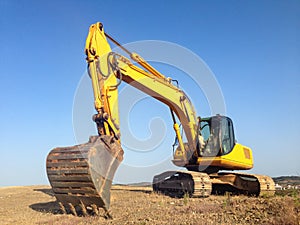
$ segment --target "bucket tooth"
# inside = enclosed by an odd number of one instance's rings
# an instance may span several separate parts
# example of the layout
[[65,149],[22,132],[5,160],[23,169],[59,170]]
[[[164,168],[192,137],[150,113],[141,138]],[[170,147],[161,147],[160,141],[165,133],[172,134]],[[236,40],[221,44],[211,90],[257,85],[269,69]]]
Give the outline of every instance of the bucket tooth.
[[112,215],[110,211],[111,210],[105,210],[104,218],[107,219],[113,219]]
[[95,215],[99,215],[99,211],[97,205],[93,204],[91,205],[92,209],[92,210]]
[[62,213],[63,214],[67,214],[67,211],[64,205],[60,202],[58,203],[60,208],[60,209]]
[[75,208],[72,203],[70,203],[68,204],[71,212],[74,216],[77,216],[77,212]]
[[83,202],[81,201],[80,205],[83,216],[87,216],[88,215],[87,210]]

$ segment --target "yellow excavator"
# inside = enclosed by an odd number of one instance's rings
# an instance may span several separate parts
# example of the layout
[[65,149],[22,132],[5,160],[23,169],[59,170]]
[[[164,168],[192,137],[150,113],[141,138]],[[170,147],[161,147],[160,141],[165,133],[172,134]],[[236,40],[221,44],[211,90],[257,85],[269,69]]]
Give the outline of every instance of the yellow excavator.
[[[110,190],[115,172],[123,159],[123,151],[121,146],[118,104],[118,85],[123,81],[158,100],[170,108],[170,112],[176,137],[177,147],[174,152],[173,163],[177,166],[186,168],[187,170],[170,171],[154,176],[153,181],[153,190],[173,196],[183,196],[187,194],[193,197],[206,197],[213,193],[233,192],[259,196],[264,195],[274,195],[275,187],[273,180],[269,176],[240,173],[233,173],[232,170],[250,170],[253,166],[253,160],[251,148],[236,143],[234,133],[232,120],[226,116],[218,115],[206,118],[197,117],[196,112],[190,100],[182,90],[172,83],[172,79],[163,75],[144,60],[141,56],[126,49],[105,32],[102,23],[97,23],[90,26],[85,47],[86,59],[88,66],[88,73],[91,79],[94,97],[94,105],[97,113],[92,117],[97,126],[98,136],[91,136],[88,143],[67,147],[54,148],[47,156],[46,166],[48,178],[55,196],[60,205],[63,212],[70,212],[76,215],[80,212],[85,215],[91,213],[98,214],[101,208],[105,210],[106,214],[109,218],[110,196]],[[108,39],[130,55],[130,59],[112,51]],[[177,120],[179,120],[183,129],[186,139],[185,143]],[[219,172],[221,170],[230,172]]]

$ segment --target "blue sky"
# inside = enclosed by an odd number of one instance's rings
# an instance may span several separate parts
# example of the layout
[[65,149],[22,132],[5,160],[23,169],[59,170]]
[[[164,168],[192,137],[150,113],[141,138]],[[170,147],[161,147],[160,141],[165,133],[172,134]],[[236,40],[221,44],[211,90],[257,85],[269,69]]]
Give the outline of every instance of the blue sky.
[[[300,110],[300,1],[165,1],[129,1],[125,3],[121,1],[18,1],[1,0],[0,5],[0,25],[1,29],[0,42],[0,116],[0,151],[1,155],[0,174],[0,185],[26,185],[47,183],[45,168],[46,156],[52,147],[74,145],[76,141],[73,130],[72,116],[73,102],[76,90],[86,68],[85,56],[83,51],[88,28],[93,23],[100,21],[104,24],[106,31],[122,43],[146,40],[160,40],[172,42],[187,48],[201,57],[215,74],[224,95],[227,113],[234,121],[236,138],[239,142],[252,148],[255,160],[255,167],[251,172],[273,176],[286,175],[300,175],[300,150],[298,141],[300,137],[300,124],[298,114]],[[137,116],[136,135],[147,135],[148,130],[143,128],[154,115],[163,118],[168,126],[166,114],[168,110],[161,108],[161,111],[151,111],[143,117],[137,117],[143,112],[143,105],[139,105],[133,112]],[[192,98],[197,96],[189,82],[181,81],[182,86]],[[199,115],[206,114],[207,102],[196,102]],[[168,140],[173,140],[172,128],[168,128],[167,133]],[[170,68],[173,76],[180,79],[180,72]],[[155,104],[155,108],[160,109],[159,104],[147,99],[145,104]],[[162,148],[162,152],[172,152],[171,147]],[[167,77],[168,68],[160,66]],[[149,173],[143,178],[146,180],[153,176]],[[133,153],[127,153],[130,157],[134,158]]]

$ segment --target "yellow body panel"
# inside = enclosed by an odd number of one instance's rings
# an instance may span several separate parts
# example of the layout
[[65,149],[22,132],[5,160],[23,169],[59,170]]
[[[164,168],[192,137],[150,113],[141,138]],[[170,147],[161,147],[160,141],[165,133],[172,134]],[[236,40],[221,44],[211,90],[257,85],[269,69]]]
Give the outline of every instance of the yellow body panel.
[[199,157],[196,163],[202,166],[210,166],[219,167],[224,169],[237,170],[247,170],[253,168],[253,161],[252,152],[250,148],[237,143],[236,143],[234,147],[231,152],[227,154],[222,156],[210,157]]

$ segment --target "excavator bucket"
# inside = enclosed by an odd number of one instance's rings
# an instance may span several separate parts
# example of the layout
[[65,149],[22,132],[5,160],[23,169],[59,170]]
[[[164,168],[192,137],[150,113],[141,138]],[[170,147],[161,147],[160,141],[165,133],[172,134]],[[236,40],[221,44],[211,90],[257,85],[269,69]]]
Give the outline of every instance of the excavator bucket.
[[47,158],[47,174],[55,196],[63,211],[69,211],[76,215],[79,210],[84,214],[86,214],[90,208],[97,215],[99,208],[103,208],[107,213],[110,206],[110,190],[115,172],[123,159],[123,151],[119,143],[111,136],[101,135],[103,136],[92,136],[88,143],[83,144],[70,147],[54,148],[49,154]]

